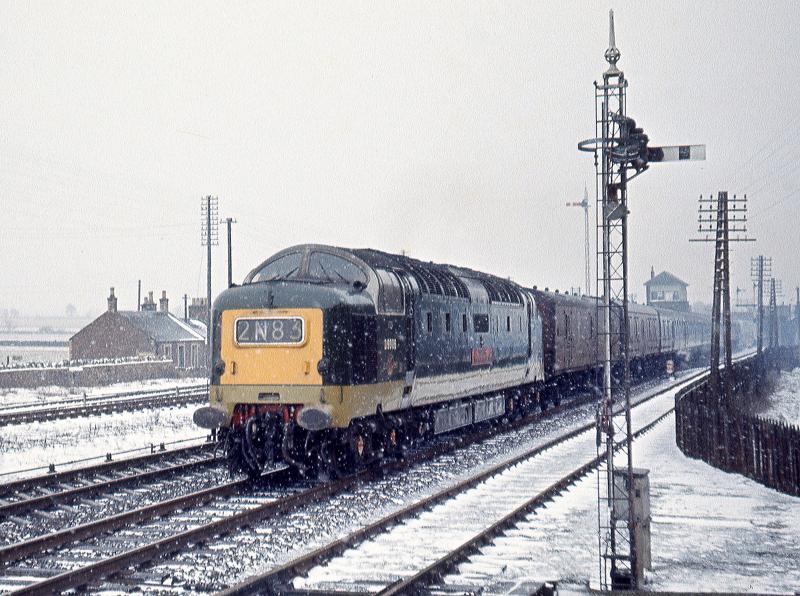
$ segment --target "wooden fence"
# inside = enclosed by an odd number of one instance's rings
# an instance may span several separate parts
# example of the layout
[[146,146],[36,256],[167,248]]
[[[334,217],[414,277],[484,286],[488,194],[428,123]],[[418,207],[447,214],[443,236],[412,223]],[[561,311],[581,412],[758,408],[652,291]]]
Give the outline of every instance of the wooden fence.
[[[800,428],[782,422],[770,420],[751,414],[733,404],[742,403],[744,397],[758,391],[765,370],[769,365],[752,358],[734,365],[732,384],[736,398],[731,405],[724,403],[718,395],[711,394],[705,380],[690,387],[676,395],[676,443],[685,455],[702,460],[718,469],[742,474],[767,486],[789,494],[800,496]],[[764,362],[776,361],[767,357]]]

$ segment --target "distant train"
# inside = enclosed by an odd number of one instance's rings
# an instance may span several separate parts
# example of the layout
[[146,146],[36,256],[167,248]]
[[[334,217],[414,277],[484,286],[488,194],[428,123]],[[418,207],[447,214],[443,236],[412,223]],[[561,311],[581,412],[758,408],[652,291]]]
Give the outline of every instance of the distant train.
[[[241,468],[254,475],[281,460],[304,471],[338,474],[380,456],[398,453],[409,442],[491,419],[507,419],[518,413],[557,402],[565,388],[579,384],[593,384],[598,372],[598,335],[604,327],[597,319],[596,299],[525,288],[506,279],[460,267],[430,263],[369,249],[345,249],[319,245],[299,245],[279,252],[251,271],[242,285],[226,289],[214,302],[212,331],[213,355],[209,405],[195,412],[195,422],[207,428],[220,428],[232,468]],[[694,358],[709,348],[710,321],[697,315],[629,304],[629,351],[633,373],[663,368],[668,360]]]

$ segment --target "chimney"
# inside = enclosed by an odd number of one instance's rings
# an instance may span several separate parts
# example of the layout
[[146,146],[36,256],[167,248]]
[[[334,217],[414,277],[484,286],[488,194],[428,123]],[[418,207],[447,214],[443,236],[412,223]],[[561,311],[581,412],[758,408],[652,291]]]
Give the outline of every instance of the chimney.
[[168,299],[165,290],[162,290],[162,295],[159,301],[159,311],[163,313],[168,313]]
[[654,273],[654,269],[652,265],[651,266],[651,279],[653,279],[655,277]]
[[114,289],[112,286],[110,289],[110,294],[107,300],[108,304],[108,312],[117,312],[117,298],[114,293]]
[[153,299],[153,292],[149,291],[142,304],[141,311],[155,311],[156,307],[155,303]]

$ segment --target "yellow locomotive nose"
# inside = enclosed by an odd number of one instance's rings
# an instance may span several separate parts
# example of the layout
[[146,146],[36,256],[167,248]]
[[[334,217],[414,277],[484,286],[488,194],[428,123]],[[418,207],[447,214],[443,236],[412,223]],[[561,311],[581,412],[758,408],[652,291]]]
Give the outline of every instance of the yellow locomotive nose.
[[317,366],[323,355],[323,314],[321,309],[305,308],[301,309],[244,309],[222,311],[221,316],[220,357],[224,363],[224,370],[219,378],[220,386],[273,386],[279,393],[282,386],[298,386],[321,385],[323,381]]

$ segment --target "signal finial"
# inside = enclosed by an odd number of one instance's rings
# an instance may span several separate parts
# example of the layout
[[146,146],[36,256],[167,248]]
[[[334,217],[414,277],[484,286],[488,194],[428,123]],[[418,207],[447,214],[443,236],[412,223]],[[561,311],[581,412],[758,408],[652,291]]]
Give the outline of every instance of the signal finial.
[[620,72],[616,66],[621,54],[615,43],[614,18],[613,9],[610,9],[609,14],[609,46],[605,53],[605,58],[609,64],[609,68],[606,72],[606,74],[614,74]]

